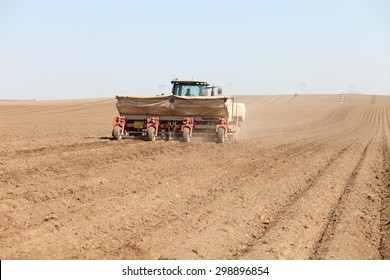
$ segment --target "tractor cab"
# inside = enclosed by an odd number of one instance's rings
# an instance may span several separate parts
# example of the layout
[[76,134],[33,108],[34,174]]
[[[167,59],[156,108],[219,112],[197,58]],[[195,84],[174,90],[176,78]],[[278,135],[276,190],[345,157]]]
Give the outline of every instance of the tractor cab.
[[207,82],[197,81],[184,81],[174,80],[170,82],[173,84],[172,90],[172,94],[176,96],[195,97],[210,96],[214,96],[215,94],[214,89],[218,87],[218,94],[221,95],[223,90],[219,87],[214,86],[210,86]]

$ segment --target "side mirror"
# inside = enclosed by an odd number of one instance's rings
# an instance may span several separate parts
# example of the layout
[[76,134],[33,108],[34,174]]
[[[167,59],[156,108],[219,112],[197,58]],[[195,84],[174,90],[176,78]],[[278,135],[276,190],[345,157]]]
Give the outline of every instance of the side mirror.
[[217,93],[219,94],[217,95],[222,95],[222,88],[218,88]]

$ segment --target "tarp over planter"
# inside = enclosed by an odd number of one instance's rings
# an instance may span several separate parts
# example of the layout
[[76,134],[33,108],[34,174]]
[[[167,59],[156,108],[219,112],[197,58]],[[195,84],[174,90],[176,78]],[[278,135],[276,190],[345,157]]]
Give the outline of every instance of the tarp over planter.
[[161,96],[146,97],[132,96],[116,96],[117,100],[118,100],[116,105],[120,115],[138,115],[161,116],[174,116],[193,117],[197,116],[204,117],[220,117],[227,118],[232,110],[233,98],[222,96],[194,97],[187,97],[171,95]]

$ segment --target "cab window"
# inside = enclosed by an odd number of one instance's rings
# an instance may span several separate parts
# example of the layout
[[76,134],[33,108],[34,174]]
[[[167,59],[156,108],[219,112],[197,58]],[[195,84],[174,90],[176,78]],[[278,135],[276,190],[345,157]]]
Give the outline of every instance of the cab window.
[[195,96],[195,97],[204,95],[204,90],[202,86],[196,85],[175,85],[174,92],[173,94],[177,96]]

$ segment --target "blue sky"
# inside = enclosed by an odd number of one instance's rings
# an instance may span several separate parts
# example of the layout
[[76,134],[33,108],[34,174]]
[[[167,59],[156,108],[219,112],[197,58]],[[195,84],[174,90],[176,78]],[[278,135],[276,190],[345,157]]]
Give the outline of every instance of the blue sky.
[[223,87],[225,92],[235,94],[291,94],[302,90],[301,84],[306,84],[305,93],[339,93],[351,89],[368,94],[390,94],[390,0],[358,1],[347,0],[309,1],[300,0],[250,1],[204,1],[147,0],[143,1],[90,1],[0,0],[0,99],[52,99],[106,97],[117,94],[154,95],[160,91],[169,92],[172,78],[205,80]]

